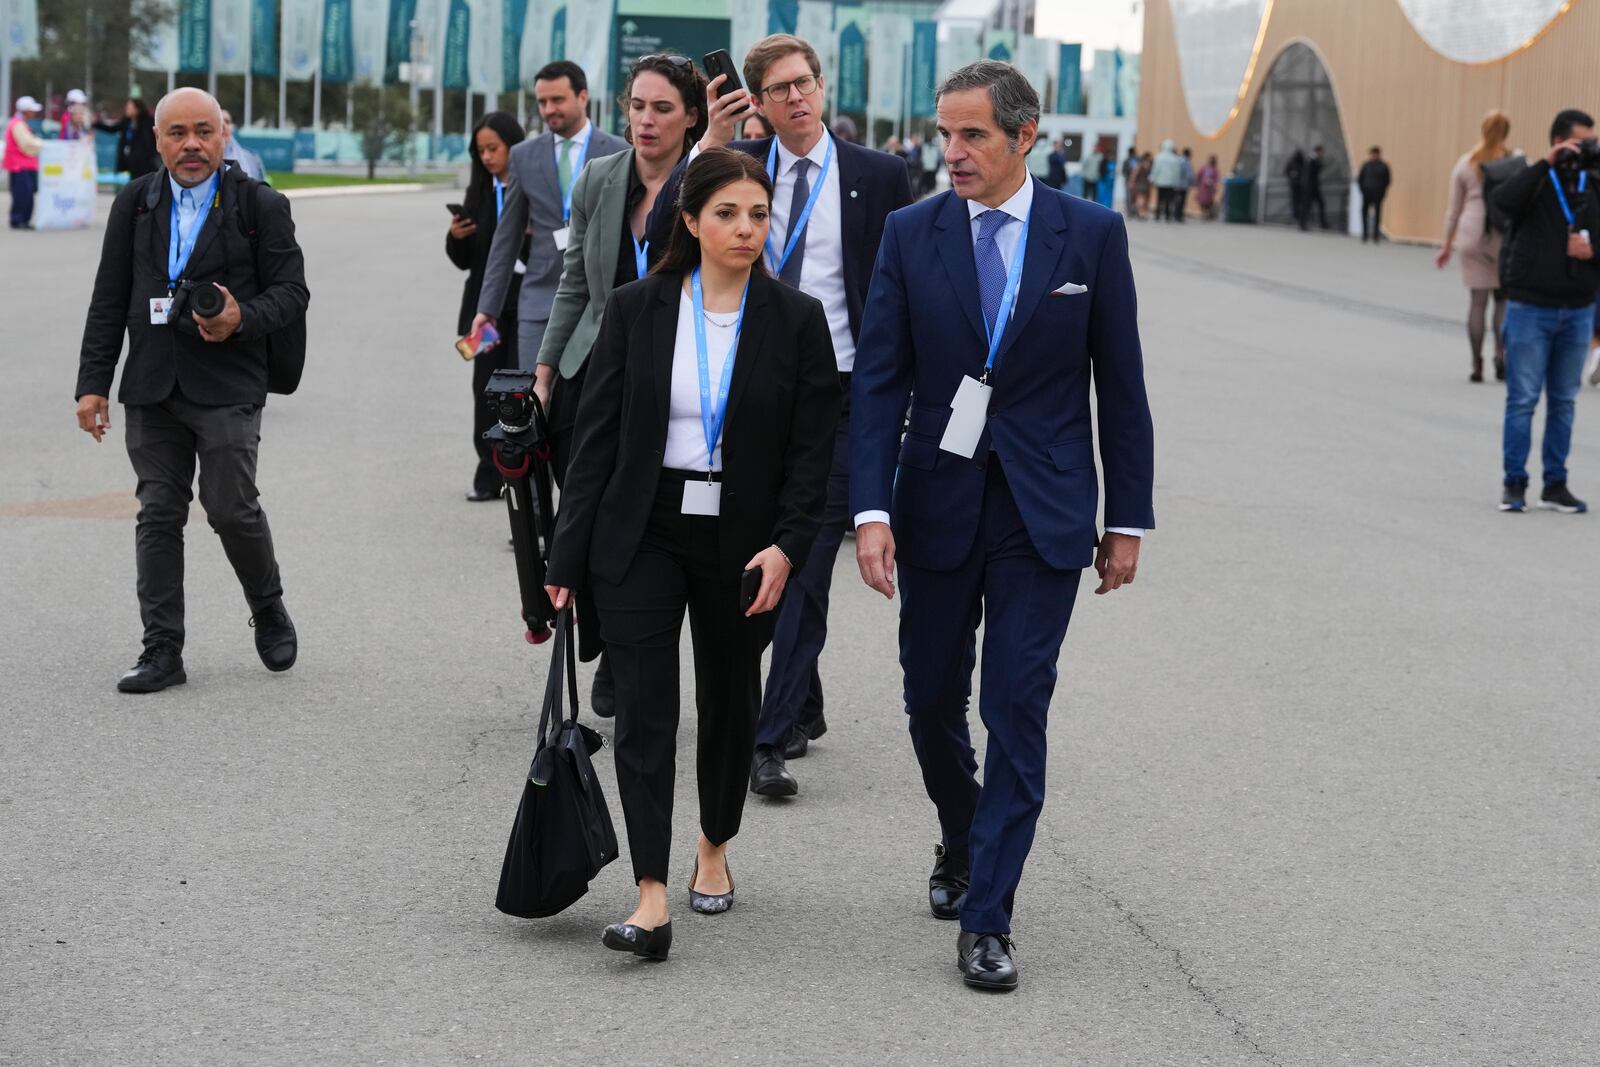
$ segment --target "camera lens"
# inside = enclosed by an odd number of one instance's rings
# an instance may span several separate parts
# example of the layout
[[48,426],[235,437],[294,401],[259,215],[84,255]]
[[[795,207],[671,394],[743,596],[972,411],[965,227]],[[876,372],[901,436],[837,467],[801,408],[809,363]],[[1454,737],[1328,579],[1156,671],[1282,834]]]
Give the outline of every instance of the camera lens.
[[191,296],[190,306],[194,314],[203,317],[212,317],[220,313],[225,306],[225,299],[221,291],[215,284],[207,283],[195,288]]

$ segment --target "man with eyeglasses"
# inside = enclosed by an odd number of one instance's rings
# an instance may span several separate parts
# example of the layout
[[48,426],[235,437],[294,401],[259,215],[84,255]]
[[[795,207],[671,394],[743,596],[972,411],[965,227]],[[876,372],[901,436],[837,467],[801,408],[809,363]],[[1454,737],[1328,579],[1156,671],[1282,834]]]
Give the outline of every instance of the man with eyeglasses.
[[[833,135],[821,120],[826,96],[818,54],[806,40],[777,33],[754,44],[742,63],[747,90],[718,95],[725,78],[712,79],[707,90],[709,130],[657,197],[657,206],[675,204],[682,171],[699,150],[724,144],[762,160],[775,183],[766,263],[771,274],[821,301],[826,312],[844,394],[848,394],[863,309],[887,215],[913,201],[904,159],[855,145]],[[810,742],[826,732],[818,660],[826,639],[828,603],[836,553],[849,526],[849,406],[847,398],[837,427],[832,470],[821,528],[807,563],[792,576],[777,619],[752,766],[751,790],[761,796],[785,797],[797,794],[799,785],[785,763],[805,755]],[[734,128],[752,113],[766,117],[776,136],[734,141]]]

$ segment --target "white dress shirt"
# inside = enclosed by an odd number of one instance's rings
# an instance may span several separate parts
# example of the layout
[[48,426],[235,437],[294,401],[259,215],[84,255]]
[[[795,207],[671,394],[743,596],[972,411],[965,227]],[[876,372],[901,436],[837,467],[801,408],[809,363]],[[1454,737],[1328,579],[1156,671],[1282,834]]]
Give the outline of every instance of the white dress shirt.
[[[1034,196],[1032,177],[1025,177],[1020,189],[997,208],[1011,217],[996,233],[994,239],[1003,262],[1009,272],[1022,233],[1023,223],[1031,212]],[[969,212],[971,238],[975,248],[981,226],[978,218],[991,209],[976,200],[968,200],[967,204]],[[856,527],[871,522],[890,523],[889,513],[879,510],[861,512],[855,518]],[[1106,532],[1142,537],[1146,531],[1142,529],[1108,527]],[[1015,315],[1015,303],[1010,314]]]
[[[708,458],[702,421],[694,307],[690,295],[681,293],[672,365],[668,431],[662,464],[666,468],[694,471],[722,471],[722,435],[718,439],[715,453]],[[732,356],[737,310],[725,312],[707,312],[704,317],[707,346],[707,361],[713,404],[717,396],[725,363]]]
[[[855,357],[855,342],[851,332],[843,269],[842,198],[837,145],[822,188],[807,223],[799,289],[823,303],[839,372],[851,372]],[[771,230],[772,246],[780,257],[787,242],[792,221],[789,216],[796,182],[795,165],[799,158],[778,141]],[[807,177],[814,191],[833,138],[825,128],[822,136],[806,157],[811,163]],[[777,262],[768,262],[769,268],[776,277]]]

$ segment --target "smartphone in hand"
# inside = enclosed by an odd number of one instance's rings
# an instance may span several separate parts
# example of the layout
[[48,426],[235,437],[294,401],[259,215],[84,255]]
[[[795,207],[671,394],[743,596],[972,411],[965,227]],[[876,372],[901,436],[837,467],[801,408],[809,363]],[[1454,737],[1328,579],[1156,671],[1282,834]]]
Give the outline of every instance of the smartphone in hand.
[[450,203],[446,205],[447,209],[453,217],[461,218],[465,217],[464,205],[457,203]]
[[462,359],[469,362],[501,341],[497,331],[492,324],[485,323],[479,332],[458,339],[455,343],[455,347]]
[[718,98],[739,91],[743,88],[736,65],[729,52],[723,48],[703,55],[703,64],[709,80],[713,80],[720,75],[726,75],[727,79],[718,90]]
[[758,597],[763,578],[763,570],[759,566],[743,572],[741,579],[741,610],[746,613],[754,604]]

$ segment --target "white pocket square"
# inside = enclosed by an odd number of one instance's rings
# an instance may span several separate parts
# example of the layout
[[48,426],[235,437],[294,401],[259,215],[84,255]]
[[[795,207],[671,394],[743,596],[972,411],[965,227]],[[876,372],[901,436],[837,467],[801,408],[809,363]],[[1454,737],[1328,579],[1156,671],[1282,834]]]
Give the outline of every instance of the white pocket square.
[[1052,295],[1075,295],[1087,292],[1087,286],[1075,283],[1067,282],[1058,288],[1052,291]]

